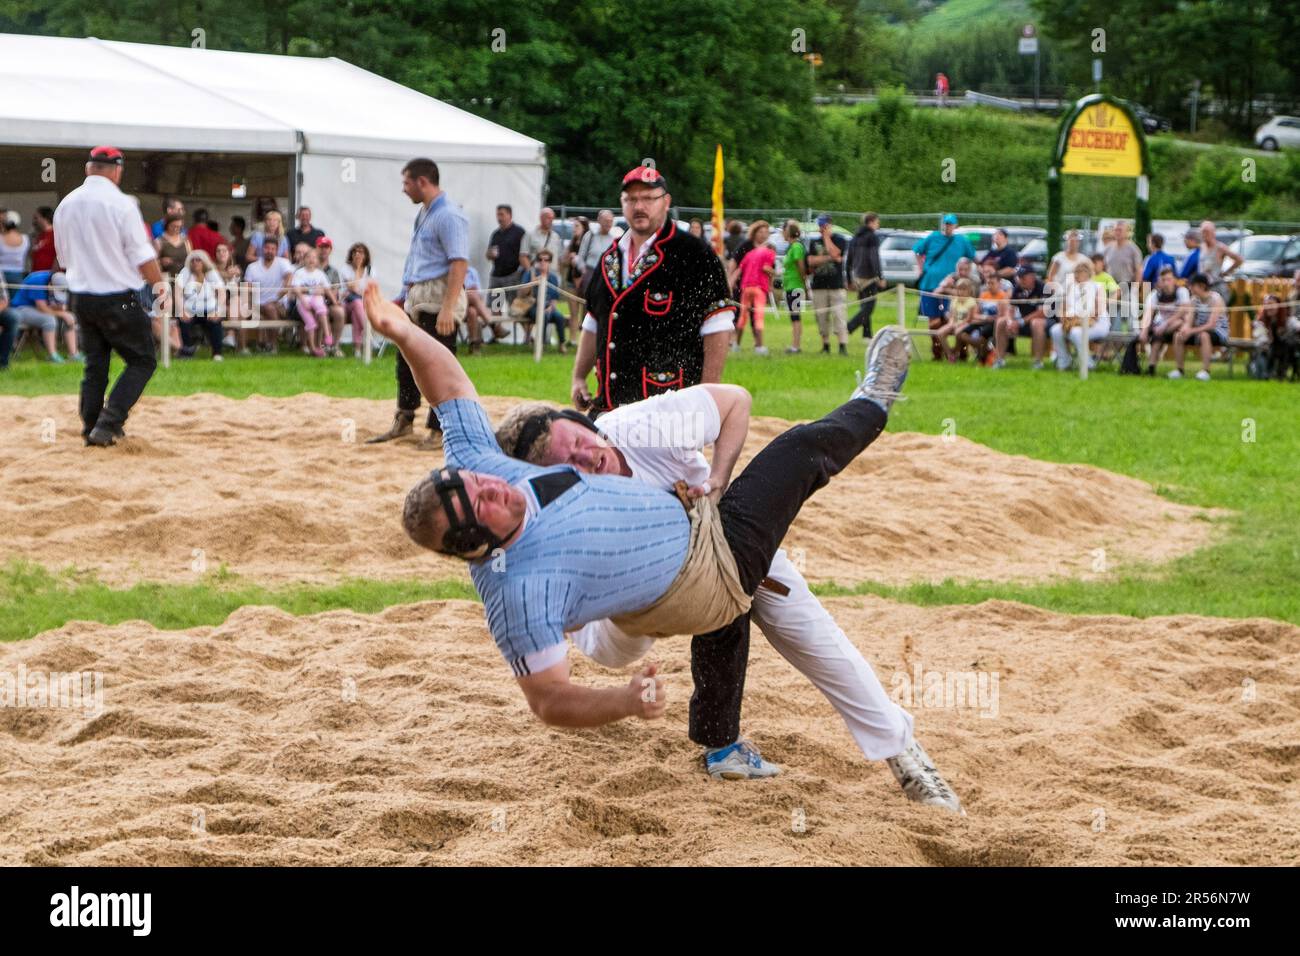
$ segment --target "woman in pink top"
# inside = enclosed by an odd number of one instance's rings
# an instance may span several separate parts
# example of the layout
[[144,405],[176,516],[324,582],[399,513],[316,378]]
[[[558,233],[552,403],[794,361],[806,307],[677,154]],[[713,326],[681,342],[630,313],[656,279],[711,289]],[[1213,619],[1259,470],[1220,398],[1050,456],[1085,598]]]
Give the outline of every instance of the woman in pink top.
[[747,317],[751,313],[756,354],[768,354],[762,338],[765,305],[770,291],[772,278],[775,274],[775,250],[766,244],[771,229],[767,221],[759,220],[750,225],[749,237],[754,247],[745,256],[739,266],[742,294],[739,314],[736,322],[735,347],[739,347]]

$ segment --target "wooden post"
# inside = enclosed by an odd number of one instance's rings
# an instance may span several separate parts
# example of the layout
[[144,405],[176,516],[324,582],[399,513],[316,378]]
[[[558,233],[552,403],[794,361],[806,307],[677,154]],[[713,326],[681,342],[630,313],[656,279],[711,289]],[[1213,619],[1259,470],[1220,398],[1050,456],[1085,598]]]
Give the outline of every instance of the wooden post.
[[544,323],[546,293],[548,284],[545,277],[539,271],[536,278],[537,286],[535,309],[534,334],[534,358],[536,363],[541,361],[544,349],[546,329]]

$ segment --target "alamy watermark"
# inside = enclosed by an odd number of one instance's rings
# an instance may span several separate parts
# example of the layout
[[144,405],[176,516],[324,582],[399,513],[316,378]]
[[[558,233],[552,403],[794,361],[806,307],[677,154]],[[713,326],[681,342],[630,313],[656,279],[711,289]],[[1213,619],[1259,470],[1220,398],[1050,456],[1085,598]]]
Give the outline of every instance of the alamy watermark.
[[104,675],[99,671],[49,672],[38,670],[29,671],[20,664],[16,672],[0,671],[0,707],[65,709],[79,711],[90,717],[98,717],[104,711]]

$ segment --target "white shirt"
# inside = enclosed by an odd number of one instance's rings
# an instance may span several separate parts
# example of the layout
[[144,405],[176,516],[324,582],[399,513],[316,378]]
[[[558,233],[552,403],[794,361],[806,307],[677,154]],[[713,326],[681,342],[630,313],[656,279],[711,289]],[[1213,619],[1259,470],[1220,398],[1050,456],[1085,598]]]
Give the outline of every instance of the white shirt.
[[[636,262],[649,251],[650,247],[658,237],[657,233],[651,235],[640,247],[635,257],[630,254],[632,237],[630,228],[617,240],[622,254],[622,283],[625,288],[630,284],[630,273]],[[734,310],[728,309],[717,313],[702,324],[700,334],[704,336],[723,331],[731,332],[734,328],[735,320]],[[589,311],[584,317],[581,327],[583,331],[597,333],[598,325],[593,315]]]
[[220,277],[213,269],[205,272],[202,283],[195,279],[188,268],[181,271],[178,277],[182,292],[185,309],[190,315],[215,316],[217,309],[217,293],[225,287]]
[[1152,312],[1152,322],[1157,324],[1166,322],[1173,318],[1179,308],[1191,300],[1186,287],[1176,287],[1174,301],[1168,303],[1160,301],[1158,291],[1153,289],[1148,295],[1145,304],[1146,308]]
[[322,294],[316,291],[330,285],[328,277],[322,269],[308,269],[304,267],[296,270],[293,274],[290,287],[308,289],[312,294]]
[[278,257],[272,260],[270,266],[266,266],[260,257],[246,267],[245,280],[258,288],[259,306],[281,300],[284,278],[293,274],[295,268],[289,260]]
[[0,238],[0,270],[7,272],[25,272],[27,257],[30,247],[30,237],[21,234],[21,242],[16,246],[11,246]]
[[139,267],[157,257],[148,231],[136,203],[105,176],[92,175],[63,199],[54,214],[56,254],[65,268],[71,292],[103,295],[138,289],[144,284]]
[[[353,292],[346,284],[358,278],[352,266],[347,263],[338,266],[338,272],[344,287],[340,292],[345,296]],[[357,284],[359,292],[363,292],[371,282],[375,281],[372,271],[367,269],[360,278]],[[466,288],[469,288],[467,276]]]
[[[1052,257],[1051,264],[1058,265],[1053,280],[1063,285],[1067,282],[1072,281],[1074,269],[1081,263],[1091,264],[1090,258],[1081,252],[1073,255],[1063,249]],[[1049,264],[1049,273],[1052,271]]]
[[615,409],[601,416],[597,423],[600,430],[623,455],[635,478],[658,488],[670,491],[677,480],[685,480],[691,486],[703,485],[712,468],[701,450],[717,440],[721,425],[719,409],[708,389],[701,385],[662,394]]

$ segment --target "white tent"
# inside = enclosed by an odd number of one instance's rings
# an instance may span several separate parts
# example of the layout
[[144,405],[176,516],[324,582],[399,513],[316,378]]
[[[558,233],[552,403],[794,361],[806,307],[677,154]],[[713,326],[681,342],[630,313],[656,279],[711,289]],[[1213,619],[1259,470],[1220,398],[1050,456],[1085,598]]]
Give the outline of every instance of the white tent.
[[[0,34],[0,146],[79,148],[105,143],[129,150],[274,154],[291,158],[295,172],[290,204],[311,206],[314,222],[334,239],[337,264],[352,241],[364,241],[372,251],[376,273],[386,291],[396,292],[416,211],[401,190],[400,168],[411,158],[424,155],[439,163],[442,187],[469,219],[472,264],[485,271],[484,252],[498,202],[512,204],[518,222],[534,223],[540,210],[545,172],[545,144],[339,60],[243,53],[84,39]],[[77,184],[59,182],[60,195]]]

